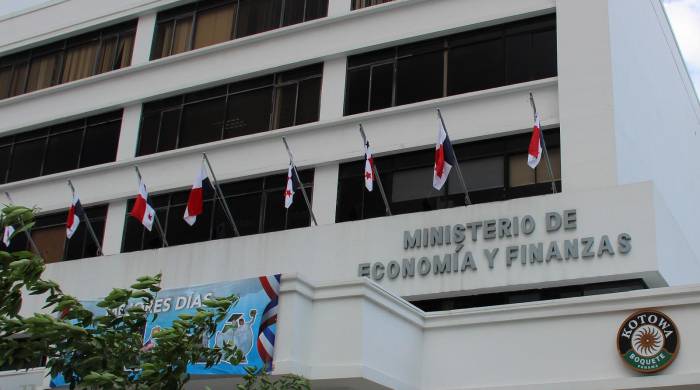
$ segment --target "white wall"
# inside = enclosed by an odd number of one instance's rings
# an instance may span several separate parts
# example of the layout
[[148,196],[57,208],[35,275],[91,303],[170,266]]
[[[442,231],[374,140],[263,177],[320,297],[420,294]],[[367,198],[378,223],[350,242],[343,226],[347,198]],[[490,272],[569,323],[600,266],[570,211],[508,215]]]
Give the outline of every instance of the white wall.
[[654,181],[673,218],[679,226],[687,240],[695,244],[691,248],[697,259],[700,249],[694,240],[700,233],[700,209],[697,204],[700,187],[700,176],[697,172],[700,162],[700,106],[661,5],[658,0],[618,0],[609,2],[614,101],[616,149],[617,158],[617,176],[620,184],[650,180]]

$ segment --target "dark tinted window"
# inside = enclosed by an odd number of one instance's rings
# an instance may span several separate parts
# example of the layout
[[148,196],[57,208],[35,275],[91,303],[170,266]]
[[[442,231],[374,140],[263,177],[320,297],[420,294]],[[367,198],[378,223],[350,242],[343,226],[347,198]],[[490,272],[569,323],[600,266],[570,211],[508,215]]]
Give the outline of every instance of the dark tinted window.
[[[284,209],[284,189],[286,185],[286,173],[237,182],[223,183],[221,187],[227,204],[241,235],[246,235],[310,226],[310,216],[300,191],[297,187],[293,205],[288,209]],[[168,244],[172,246],[215,239],[233,237],[234,231],[210,183],[207,179],[204,184],[204,212],[198,216],[193,226],[188,225],[183,218],[190,190],[152,196],[148,200],[156,211],[165,232]],[[156,227],[150,232],[143,227],[140,222],[127,214],[133,206],[133,199],[127,203],[127,213],[122,251],[127,252],[162,247],[162,242]],[[312,198],[313,169],[298,172],[310,198]]]
[[129,66],[131,62],[136,25],[136,20],[60,41],[8,56],[0,58],[0,99],[27,93],[124,67]]
[[[530,135],[525,134],[462,144],[453,144],[472,203],[483,203],[551,193],[551,181],[544,161],[533,171],[527,164],[527,151]],[[426,150],[399,154],[374,159],[393,214],[411,213],[459,206],[464,204],[464,192],[455,169],[450,172],[448,181],[439,192],[432,187],[434,159],[434,148]],[[340,222],[385,216],[385,207],[378,188],[369,193],[364,186],[364,160],[340,164],[336,221]],[[544,131],[554,174],[555,184],[561,188],[558,128]]]
[[319,117],[322,70],[322,64],[317,64],[285,72],[208,89],[145,104],[142,116],[138,155],[143,155],[250,134],[317,121]]
[[327,16],[328,0],[202,0],[194,3],[161,12],[157,15],[157,24],[152,48],[151,59],[156,59],[215,44],[233,39],[263,32]]
[[425,312],[439,311],[491,306],[509,304],[568,298],[589,295],[639,290],[648,288],[645,282],[640,279],[632,279],[599,283],[558,287],[520,291],[485,294],[448,298],[414,301],[410,302]]
[[[68,212],[63,212],[37,216],[36,223],[30,233],[41,255],[47,263],[98,256],[98,250],[88,230],[86,220],[81,220],[77,230],[69,240],[66,236],[66,223]],[[94,231],[98,242],[102,245],[106,217],[108,205],[99,205],[84,208],[86,214]],[[32,250],[31,246],[26,238],[26,235],[21,233],[16,235],[12,240],[9,250],[13,251],[22,250]]]
[[420,42],[348,57],[345,108],[345,116],[353,114],[453,95],[556,76],[557,72],[556,58],[556,37],[555,14],[539,17]]
[[115,161],[121,124],[121,110],[110,113],[57,125],[41,129],[0,138],[0,182],[11,182],[94,165]]

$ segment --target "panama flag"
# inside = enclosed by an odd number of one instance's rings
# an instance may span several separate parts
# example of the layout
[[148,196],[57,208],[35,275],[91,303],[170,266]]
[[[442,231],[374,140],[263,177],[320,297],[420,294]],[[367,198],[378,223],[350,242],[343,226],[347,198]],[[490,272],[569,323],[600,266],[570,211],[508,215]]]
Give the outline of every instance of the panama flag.
[[366,141],[365,146],[365,159],[364,176],[365,186],[367,190],[371,192],[373,189],[374,173],[373,169],[374,167],[374,163],[372,155],[372,151],[368,141]]
[[204,161],[202,161],[201,167],[195,179],[189,195],[187,206],[184,215],[184,219],[191,227],[196,221],[196,217],[203,212],[203,182],[207,177],[206,169],[204,165]]
[[454,152],[446,130],[441,120],[439,120],[439,126],[435,152],[435,160],[433,182],[433,187],[437,190],[441,190],[447,180],[450,171],[456,163],[454,159]]
[[290,162],[288,170],[287,181],[285,190],[284,194],[285,208],[289,208],[293,202],[293,197],[295,193],[294,190],[296,179],[294,172],[296,168],[290,160]]
[[139,182],[139,193],[136,198],[134,205],[131,211],[130,210],[130,215],[138,220],[142,223],[144,227],[150,231],[152,230],[152,228],[155,216],[155,212],[153,208],[149,205],[147,201],[148,195],[145,184],[142,179]]
[[542,147],[542,135],[541,131],[539,114],[536,114],[535,119],[532,136],[530,142],[528,150],[528,165],[533,169],[535,169],[541,160],[543,148]]
[[77,229],[80,223],[80,219],[84,217],[84,210],[77,195],[78,194],[74,194],[71,206],[70,206],[66,223],[66,230],[67,238],[69,239],[73,236]]
[[5,227],[3,235],[3,242],[7,248],[8,246],[9,248],[10,244],[12,235],[15,231],[14,227],[11,225],[9,225]]

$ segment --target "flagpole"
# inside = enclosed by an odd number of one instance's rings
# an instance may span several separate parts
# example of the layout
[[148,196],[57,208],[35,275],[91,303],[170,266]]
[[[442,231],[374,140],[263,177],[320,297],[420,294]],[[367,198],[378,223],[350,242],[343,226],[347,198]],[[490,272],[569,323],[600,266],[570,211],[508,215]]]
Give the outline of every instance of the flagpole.
[[[371,164],[372,166],[374,176],[376,177],[380,192],[383,199],[387,216],[391,216],[392,215],[386,194],[385,193],[378,171],[375,164]],[[363,128],[363,124],[359,124],[359,130],[363,139],[364,146],[367,146],[368,144],[367,138]]]
[[[468,206],[472,204],[469,196],[468,191],[465,180],[462,174],[459,162],[456,155],[454,151],[454,147],[452,147],[452,152],[455,163],[455,167],[461,184],[464,190],[465,198],[465,206]],[[441,109],[437,108],[437,112],[440,120],[445,131],[449,139],[448,131],[441,113]]]
[[[86,212],[83,213],[83,214],[86,224],[88,230],[94,242],[97,247],[98,251],[97,255],[99,256],[102,255],[102,248],[96,235],[91,224],[89,217],[88,217]],[[75,198],[75,194],[76,192],[71,180],[69,178],[68,183],[68,184],[72,192],[73,197]]]
[[[26,230],[24,230],[25,235],[33,250],[38,256],[42,256],[36,244],[32,238],[30,233]],[[14,205],[14,202],[11,197],[9,193],[10,192],[5,191],[5,194],[10,203]],[[24,228],[25,226],[24,222],[20,216],[19,220],[21,227]]]
[[281,137],[288,153],[290,160],[291,165],[292,163],[294,173],[297,180],[299,184],[304,199],[310,214],[315,225],[318,226],[316,219],[314,214],[308,197],[304,188],[303,183],[300,178],[297,171],[296,166],[293,161],[293,156],[285,137]]
[[[154,208],[154,218],[156,225],[157,229],[158,229],[162,239],[162,247],[166,247],[169,246],[166,239],[164,231],[159,221],[156,210]],[[142,176],[138,167],[139,166],[134,166],[136,172],[139,184],[139,187],[142,181]]]
[[221,204],[224,210],[225,214],[227,218],[231,224],[235,234],[237,237],[241,235],[240,234],[236,224],[229,208],[224,198],[224,196],[216,178],[214,171],[206,153],[203,153],[203,158],[207,165],[212,177],[214,183],[215,193]]
[[[547,163],[549,176],[551,181],[552,190],[555,194],[558,192],[556,186],[554,178],[553,171],[551,163],[545,141],[543,132],[540,125],[541,144],[542,144],[544,155]],[[530,92],[530,101],[533,111],[533,115],[535,122],[537,119],[537,111],[534,99],[532,92]]]

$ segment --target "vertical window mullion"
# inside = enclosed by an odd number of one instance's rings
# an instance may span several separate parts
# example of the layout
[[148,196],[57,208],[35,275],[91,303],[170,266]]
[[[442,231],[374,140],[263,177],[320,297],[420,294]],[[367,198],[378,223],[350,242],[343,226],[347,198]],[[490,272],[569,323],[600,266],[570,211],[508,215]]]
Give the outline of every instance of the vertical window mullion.
[[81,167],[83,150],[87,131],[88,129],[88,123],[87,118],[84,122],[81,137],[81,141],[78,158],[77,165],[76,169]]
[[294,111],[293,122],[292,126],[295,126],[297,123],[297,114],[298,110],[299,98],[300,82],[295,82],[296,88],[295,94]]
[[394,51],[393,65],[392,86],[392,100],[391,107],[396,106],[397,90],[397,85],[398,63],[398,48],[395,48]]
[[179,111],[177,127],[176,132],[176,136],[175,145],[174,149],[177,149],[181,146],[179,146],[180,142],[180,136],[182,128],[182,119],[184,111],[186,107],[186,105],[184,99],[184,94],[183,96],[182,102],[180,105],[180,111]]
[[189,36],[189,40],[186,51],[188,51],[193,50],[194,44],[194,37],[197,25],[197,17],[199,10],[197,9],[196,8],[192,15],[191,31],[190,32]]

